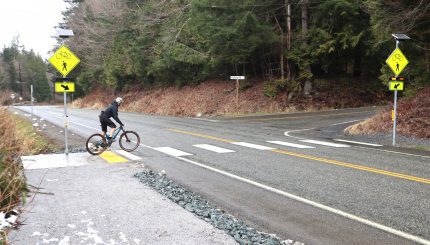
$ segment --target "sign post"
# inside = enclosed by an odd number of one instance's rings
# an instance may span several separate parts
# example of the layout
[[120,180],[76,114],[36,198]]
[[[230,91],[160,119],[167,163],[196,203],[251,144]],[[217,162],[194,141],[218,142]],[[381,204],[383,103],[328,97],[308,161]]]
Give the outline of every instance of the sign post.
[[13,92],[10,96],[11,100],[11,104],[13,107],[15,96],[15,95]]
[[33,94],[33,84],[30,85],[30,90],[31,104],[31,118],[33,118],[33,105],[34,101]]
[[245,76],[230,76],[231,81],[232,80],[236,80],[236,105],[238,105],[239,101],[239,86],[240,88],[239,80],[244,80],[245,78]]
[[63,93],[64,99],[64,121],[65,143],[65,154],[68,155],[68,125],[67,102],[67,92],[74,92],[74,83],[66,82],[70,80],[66,77],[76,66],[80,62],[79,58],[70,51],[64,44],[64,38],[69,38],[67,37],[73,36],[73,32],[70,30],[59,30],[59,37],[63,39],[63,44],[53,55],[49,60],[49,61],[64,77],[56,80],[62,80],[63,83],[57,87],[57,82],[55,85],[55,92]]
[[[389,80],[402,80],[400,81],[406,80],[402,77],[398,77],[407,65],[409,62],[402,52],[399,47],[400,41],[411,39],[404,34],[391,34],[396,40],[396,48],[387,59],[386,62],[387,64],[395,74],[395,79],[391,78]],[[393,120],[393,136],[392,145],[395,146],[396,142],[396,127],[397,119],[396,121],[397,113],[397,90],[403,90],[403,82],[389,82],[389,89],[394,91],[394,106],[392,114]]]

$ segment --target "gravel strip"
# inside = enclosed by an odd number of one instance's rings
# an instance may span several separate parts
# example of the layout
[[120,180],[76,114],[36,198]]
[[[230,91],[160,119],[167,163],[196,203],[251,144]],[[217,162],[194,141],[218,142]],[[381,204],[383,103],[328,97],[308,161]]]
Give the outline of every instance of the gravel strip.
[[282,240],[274,234],[269,234],[262,232],[260,232],[222,210],[210,203],[200,196],[190,191],[169,179],[163,174],[157,174],[150,170],[134,174],[134,177],[138,178],[141,182],[146,184],[190,212],[192,212],[200,218],[210,223],[215,227],[224,231],[235,239],[240,244],[253,244],[282,245],[287,244],[302,245],[303,243],[291,240]]

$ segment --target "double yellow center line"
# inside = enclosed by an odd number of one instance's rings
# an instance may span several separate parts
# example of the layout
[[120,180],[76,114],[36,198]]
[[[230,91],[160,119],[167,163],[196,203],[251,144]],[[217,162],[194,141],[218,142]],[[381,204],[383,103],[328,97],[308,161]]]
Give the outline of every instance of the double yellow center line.
[[[375,173],[379,174],[408,180],[426,184],[430,184],[430,179],[422,178],[414,176],[393,172],[375,168],[368,167],[360,165],[334,160],[303,154],[286,151],[282,150],[275,149],[270,151],[275,153],[297,157],[316,161],[329,164],[350,168],[363,171]],[[228,143],[237,142],[237,141],[226,139],[221,138],[203,134],[197,133],[176,129],[167,129],[170,131],[188,135],[190,135],[202,138],[210,139],[214,140]]]

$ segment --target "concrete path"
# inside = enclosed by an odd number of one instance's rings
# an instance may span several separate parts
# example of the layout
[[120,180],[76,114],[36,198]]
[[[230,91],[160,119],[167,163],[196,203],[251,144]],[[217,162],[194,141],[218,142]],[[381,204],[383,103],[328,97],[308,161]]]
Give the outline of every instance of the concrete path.
[[86,153],[75,153],[66,158],[64,154],[56,155],[44,155],[23,157],[27,182],[34,191],[28,199],[28,204],[24,207],[26,211],[19,218],[24,224],[9,234],[9,239],[12,244],[124,244],[237,244],[232,237],[208,224],[143,184],[133,177],[135,173],[144,170],[137,162],[110,164],[98,156],[91,156]]

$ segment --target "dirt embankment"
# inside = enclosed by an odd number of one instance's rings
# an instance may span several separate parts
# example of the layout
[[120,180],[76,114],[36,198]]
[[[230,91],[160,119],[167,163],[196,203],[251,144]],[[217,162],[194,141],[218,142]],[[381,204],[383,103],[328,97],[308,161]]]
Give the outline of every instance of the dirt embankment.
[[[419,92],[416,97],[407,99],[400,99],[398,103],[397,112],[397,132],[402,135],[416,137],[414,138],[430,139],[430,87],[427,87]],[[360,134],[365,134],[388,133],[392,131],[393,123],[391,109],[382,112],[371,118],[363,122],[351,126],[344,130],[346,133],[355,135]]]
[[74,108],[85,108],[102,109],[117,96],[121,96],[126,100],[121,110],[147,113],[149,114],[183,116],[193,116],[200,115],[204,116],[231,115],[254,113],[269,113],[303,111],[314,111],[324,109],[354,107],[373,105],[385,99],[384,95],[368,93],[365,97],[352,88],[345,89],[341,88],[335,88],[315,89],[316,92],[310,96],[297,96],[293,99],[289,101],[287,92],[282,92],[275,98],[268,97],[264,95],[264,82],[254,82],[239,91],[239,101],[236,100],[236,95],[235,82],[227,81],[207,81],[195,86],[186,86],[180,89],[173,87],[148,90],[135,89],[121,94],[115,94],[100,90],[94,91],[87,96],[83,98],[75,100],[73,104]]
[[[274,98],[264,96],[264,82],[253,82],[239,91],[239,101],[236,100],[236,94],[235,83],[231,81],[207,81],[195,86],[186,86],[179,89],[174,87],[146,90],[137,88],[118,94],[100,90],[93,91],[86,97],[75,100],[73,104],[74,108],[84,108],[103,109],[117,96],[123,97],[125,102],[121,110],[161,115],[186,116],[200,116],[235,115],[254,113],[272,113],[302,111],[313,111],[336,108],[347,108],[374,105],[385,105],[390,103],[392,96],[386,92],[385,86],[377,92],[371,91],[364,91],[362,82],[348,83],[337,81],[331,81],[322,85],[315,82],[314,93],[310,96],[297,96],[288,102],[288,91],[281,92]],[[401,135],[427,139],[430,138],[430,87],[424,89],[413,99],[400,99],[398,105],[398,131]],[[387,133],[392,130],[391,111],[387,110],[363,122],[348,128],[345,132],[349,134],[366,134]]]

